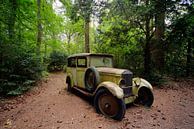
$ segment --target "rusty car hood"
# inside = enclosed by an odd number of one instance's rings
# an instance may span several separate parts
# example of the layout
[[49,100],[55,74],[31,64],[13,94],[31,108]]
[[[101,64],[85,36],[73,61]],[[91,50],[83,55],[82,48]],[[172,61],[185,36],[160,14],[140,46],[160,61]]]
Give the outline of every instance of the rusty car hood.
[[120,75],[124,72],[129,70],[126,69],[120,69],[116,68],[102,67],[98,67],[96,68],[99,73],[103,73],[116,74],[120,74]]

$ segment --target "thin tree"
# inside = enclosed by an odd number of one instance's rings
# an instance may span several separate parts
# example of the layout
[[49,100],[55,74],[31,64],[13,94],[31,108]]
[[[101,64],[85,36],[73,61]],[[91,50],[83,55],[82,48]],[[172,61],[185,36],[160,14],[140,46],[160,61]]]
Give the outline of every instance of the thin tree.
[[155,65],[158,70],[161,71],[163,70],[164,66],[164,56],[165,58],[164,53],[164,40],[165,24],[165,16],[166,8],[165,3],[166,5],[165,1],[166,2],[165,0],[156,0],[155,5],[156,14],[155,15],[155,32],[154,37],[156,42],[155,43],[156,49],[154,54],[153,57],[155,61]]
[[40,58],[40,51],[42,36],[42,32],[41,17],[41,0],[37,0],[37,37],[36,52],[37,56]]
[[10,41],[13,42],[14,40],[14,34],[15,36],[14,31],[14,29],[16,18],[17,2],[16,0],[9,0],[10,6],[11,4],[10,8],[10,12],[8,26],[8,32]]
[[81,10],[79,11],[81,11],[81,15],[83,16],[85,22],[84,25],[85,42],[85,52],[88,53],[90,52],[90,43],[89,36],[90,38],[89,32],[90,34],[89,30],[90,22],[90,18],[92,11],[92,6],[93,0],[79,0],[79,6]]
[[[145,37],[146,39],[144,49],[144,73],[147,77],[148,76],[150,75],[151,67],[151,57],[150,46],[150,42],[152,37],[150,33],[150,25],[151,15],[149,11],[145,16]],[[150,2],[149,0],[145,0],[147,1],[145,2],[146,6],[149,6]]]

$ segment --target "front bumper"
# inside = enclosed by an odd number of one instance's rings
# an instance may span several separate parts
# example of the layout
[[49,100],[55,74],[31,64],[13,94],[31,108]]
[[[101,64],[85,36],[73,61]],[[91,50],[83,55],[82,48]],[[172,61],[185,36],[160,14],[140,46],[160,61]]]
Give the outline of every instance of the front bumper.
[[130,86],[127,86],[129,87],[122,87],[124,95],[123,99],[125,103],[125,104],[129,104],[134,102],[134,100],[138,97],[134,95],[132,89],[134,87]]
[[123,98],[125,103],[125,104],[129,104],[134,102],[137,97],[138,96],[128,96],[130,97],[125,97]]

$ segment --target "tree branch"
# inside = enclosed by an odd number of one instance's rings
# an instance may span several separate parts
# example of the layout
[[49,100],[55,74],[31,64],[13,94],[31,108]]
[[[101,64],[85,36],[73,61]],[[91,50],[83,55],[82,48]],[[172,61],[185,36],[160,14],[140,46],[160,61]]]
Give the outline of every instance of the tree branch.
[[141,30],[142,28],[142,30],[146,35],[146,31],[143,26],[139,21],[134,21],[135,24],[136,22],[137,26],[138,24]]

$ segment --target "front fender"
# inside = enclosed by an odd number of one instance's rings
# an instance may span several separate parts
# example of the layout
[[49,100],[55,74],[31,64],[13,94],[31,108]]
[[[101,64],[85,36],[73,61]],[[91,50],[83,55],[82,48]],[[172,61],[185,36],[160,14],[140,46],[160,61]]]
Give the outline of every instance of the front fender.
[[124,97],[124,93],[122,88],[121,88],[116,84],[112,82],[107,82],[109,81],[100,83],[95,91],[95,95],[96,93],[98,90],[98,89],[102,88],[106,88],[107,89],[115,96],[119,99],[122,99]]
[[152,86],[149,82],[142,78],[136,77],[137,78],[133,78],[133,93],[134,95],[138,95],[138,92],[140,88],[145,87],[151,90],[152,91],[153,91],[153,87]]

